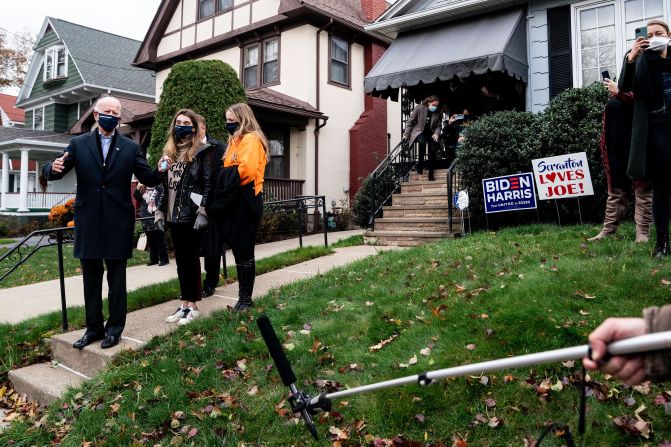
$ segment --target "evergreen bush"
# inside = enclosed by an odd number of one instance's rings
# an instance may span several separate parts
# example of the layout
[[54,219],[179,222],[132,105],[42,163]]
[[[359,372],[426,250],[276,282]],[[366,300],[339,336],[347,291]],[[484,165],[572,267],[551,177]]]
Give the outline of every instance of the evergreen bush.
[[240,81],[236,72],[230,65],[218,60],[196,60],[176,63],[164,83],[158,107],[152,127],[152,134],[149,150],[149,159],[150,165],[155,165],[162,154],[170,125],[175,113],[180,109],[185,108],[191,109],[205,118],[209,135],[223,142],[227,141],[227,133],[225,129],[225,112],[230,105],[241,102],[246,102],[245,90]]

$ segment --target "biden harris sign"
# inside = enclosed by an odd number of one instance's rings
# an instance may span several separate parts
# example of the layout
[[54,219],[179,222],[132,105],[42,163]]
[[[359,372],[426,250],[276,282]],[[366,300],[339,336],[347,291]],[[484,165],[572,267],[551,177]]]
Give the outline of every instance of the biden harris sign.
[[486,179],[482,179],[485,208],[486,213],[492,213],[530,209],[536,209],[536,197],[532,172]]

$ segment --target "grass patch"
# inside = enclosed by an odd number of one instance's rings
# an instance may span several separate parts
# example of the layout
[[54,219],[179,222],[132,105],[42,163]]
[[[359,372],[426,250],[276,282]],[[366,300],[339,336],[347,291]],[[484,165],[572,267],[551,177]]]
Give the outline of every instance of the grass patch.
[[[28,261],[19,267],[0,283],[0,289],[13,287],[56,279],[59,277],[58,262],[58,254],[56,246],[40,248]],[[73,256],[72,244],[68,244],[63,247],[63,258],[65,277],[69,277],[81,274],[80,261]],[[148,262],[148,252],[141,251],[134,249],[132,258],[128,260],[128,266],[140,265]],[[3,260],[5,267],[15,263],[12,259]],[[0,255],[4,254],[9,249],[0,249]]]
[[[586,335],[607,316],[637,316],[643,307],[669,302],[670,261],[651,259],[649,245],[634,245],[632,225],[625,226],[619,231],[632,237],[587,244],[584,240],[598,230],[594,227],[561,227],[537,225],[471,236],[407,250],[388,252],[273,291],[260,300],[250,316],[222,311],[152,341],[143,351],[122,353],[111,368],[49,407],[41,424],[30,418],[16,421],[0,438],[1,445],[27,446],[57,444],[76,447],[88,442],[98,446],[213,445],[317,446],[302,425],[293,423],[283,400],[287,391],[280,381],[253,321],[262,312],[270,317],[281,340],[294,346],[287,354],[299,380],[299,386],[313,393],[332,384],[351,387],[445,367],[585,343]],[[317,429],[326,438],[335,426],[350,436],[342,445],[371,445],[370,436],[391,439],[400,434],[418,445],[451,445],[454,436],[462,436],[475,446],[524,445],[525,439],[536,439],[548,421],[567,422],[576,433],[579,387],[572,382],[580,368],[576,365],[550,364],[440,382],[424,389],[413,385],[362,395],[334,402],[335,412],[317,417]],[[644,439],[616,429],[610,417],[630,415],[643,403],[646,409],[640,416],[653,425],[655,445],[671,436],[671,420],[654,400],[664,388],[651,385],[648,395],[594,373],[589,404],[586,446],[653,445]],[[368,348],[395,334],[396,338],[376,353]],[[543,383],[563,385],[543,391]],[[549,439],[543,445],[561,445],[560,441]],[[490,424],[496,416],[502,423],[493,428]]]
[[0,238],[0,245],[3,245],[15,243],[17,240],[18,239],[8,238]]
[[333,248],[339,248],[364,245],[364,239],[363,235],[357,235],[344,239],[340,240],[330,245]]
[[[50,354],[48,339],[53,335],[61,332],[61,311],[56,311],[16,324],[0,324],[0,383],[6,379],[7,373],[10,369],[49,360]],[[178,298],[180,293],[178,280],[174,279],[166,282],[140,288],[128,293],[128,312],[148,307]],[[305,247],[278,254],[257,261],[257,273],[258,275],[303,262],[333,253],[332,248],[320,247]],[[85,327],[85,312],[82,306],[68,308],[68,319],[71,331]],[[229,279],[236,279],[235,268],[229,270]],[[105,298],[103,307],[106,317],[107,313],[107,301]],[[170,265],[175,269],[174,262]]]

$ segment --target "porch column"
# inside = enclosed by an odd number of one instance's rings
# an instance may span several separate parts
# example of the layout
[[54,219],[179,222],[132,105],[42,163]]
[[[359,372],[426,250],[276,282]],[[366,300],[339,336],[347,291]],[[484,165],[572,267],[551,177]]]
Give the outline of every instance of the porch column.
[[6,201],[9,188],[9,172],[10,168],[9,163],[9,154],[6,152],[2,152],[2,162],[1,185],[0,209],[5,210],[7,209],[7,203]]
[[28,212],[28,178],[29,156],[29,149],[22,149],[21,152],[20,175],[20,184],[19,188],[20,190],[19,201],[19,205],[18,212]]
[[40,185],[39,181],[40,173],[40,165],[38,160],[35,160],[35,182],[34,191],[36,192],[40,192]]

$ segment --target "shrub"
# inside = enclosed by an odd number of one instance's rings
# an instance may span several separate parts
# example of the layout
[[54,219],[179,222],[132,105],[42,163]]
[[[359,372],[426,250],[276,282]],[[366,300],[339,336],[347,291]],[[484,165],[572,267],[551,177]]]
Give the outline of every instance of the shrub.
[[[595,195],[580,198],[580,206],[583,220],[598,222],[602,221],[607,193],[607,185],[600,152],[600,141],[603,125],[603,111],[609,96],[607,91],[599,83],[588,87],[571,89],[554,98],[540,117],[540,149],[543,157],[586,151]],[[557,200],[562,220],[577,222],[579,218],[577,200]]]
[[352,217],[351,222],[356,225],[362,228],[368,227],[371,209],[371,202],[369,182],[369,176],[361,181],[361,188],[355,193],[351,210]]
[[[482,186],[482,179],[487,178],[532,171],[531,160],[541,156],[538,138],[539,126],[539,117],[529,112],[504,111],[485,116],[470,126],[464,143],[457,151],[457,168],[462,177],[462,189],[468,189],[471,214],[474,226],[482,226],[484,218],[484,210]],[[516,213],[502,213],[496,217],[498,223],[511,223],[513,218],[517,223],[521,216]],[[535,214],[528,219],[537,219]]]
[[202,115],[206,121],[208,134],[223,142],[227,141],[227,133],[225,129],[225,112],[229,106],[235,103],[246,101],[245,91],[234,69],[222,61],[216,60],[198,60],[182,62],[175,64],[163,85],[163,89],[152,128],[149,150],[149,160],[151,165],[156,164],[161,155],[166,141],[167,133],[174,115],[179,109],[188,108]]

